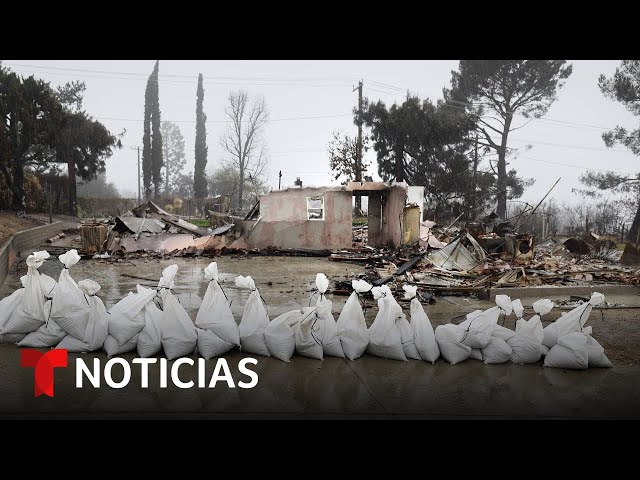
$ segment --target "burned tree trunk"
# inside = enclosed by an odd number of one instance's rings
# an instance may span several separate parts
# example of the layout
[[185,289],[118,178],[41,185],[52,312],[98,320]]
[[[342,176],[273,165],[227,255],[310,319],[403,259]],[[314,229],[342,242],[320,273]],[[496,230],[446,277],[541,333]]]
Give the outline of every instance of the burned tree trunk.
[[23,168],[20,162],[16,162],[11,177],[12,207],[18,216],[23,216],[26,212],[26,196],[24,188],[24,173]]
[[637,238],[638,231],[640,226],[640,203],[636,212],[631,226],[627,234],[627,240],[632,242],[636,242]]
[[403,166],[404,158],[404,146],[400,144],[395,147],[395,172],[396,182],[404,182],[404,164]]
[[507,215],[506,209],[507,197],[507,176],[506,163],[507,143],[509,131],[512,120],[512,116],[507,104],[507,112],[505,120],[501,143],[497,151],[498,155],[497,174],[498,172],[497,185],[497,214],[501,219],[506,219]]

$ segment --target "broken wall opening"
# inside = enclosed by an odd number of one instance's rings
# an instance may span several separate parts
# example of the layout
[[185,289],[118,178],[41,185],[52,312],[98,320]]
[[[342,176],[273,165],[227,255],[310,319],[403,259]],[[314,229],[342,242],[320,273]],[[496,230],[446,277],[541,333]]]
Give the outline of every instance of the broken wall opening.
[[[351,182],[346,189],[352,192],[354,197],[359,196],[367,198],[367,217],[366,235],[361,235],[362,241],[358,243],[363,246],[367,245],[375,248],[400,245],[403,241],[404,210],[407,199],[407,188],[402,185],[394,185],[390,186],[383,182]],[[360,234],[365,228],[359,225],[353,225],[355,234]],[[419,225],[416,229],[416,242],[418,241]]]

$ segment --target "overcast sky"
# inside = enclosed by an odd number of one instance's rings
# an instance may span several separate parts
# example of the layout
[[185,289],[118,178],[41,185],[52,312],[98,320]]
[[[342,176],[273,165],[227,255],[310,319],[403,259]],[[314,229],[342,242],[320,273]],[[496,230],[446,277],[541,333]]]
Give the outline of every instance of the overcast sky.
[[[218,140],[225,130],[224,106],[231,90],[246,89],[250,96],[263,95],[271,117],[265,135],[270,155],[267,183],[275,189],[278,185],[278,171],[282,170],[282,185],[289,186],[300,176],[304,185],[334,185],[328,167],[327,146],[333,130],[341,130],[355,136],[357,130],[352,121],[352,108],[357,105],[357,92],[352,91],[361,78],[364,82],[364,96],[373,101],[380,99],[389,105],[403,101],[407,91],[435,101],[442,98],[442,88],[449,85],[451,69],[457,69],[458,60],[386,61],[266,61],[179,61],[160,60],[160,94],[161,120],[177,122],[184,136],[188,171],[193,171],[194,153],[196,90],[198,73],[204,74],[204,110],[207,115],[208,173],[218,167],[225,157]],[[597,61],[573,60],[573,73],[557,96],[557,100],[543,119],[535,120],[510,135],[509,146],[514,147],[532,145],[532,149],[520,153],[519,158],[510,160],[509,168],[515,168],[521,176],[534,178],[537,182],[524,193],[523,200],[537,203],[558,178],[562,179],[551,195],[560,201],[578,202],[582,199],[571,192],[571,188],[580,188],[579,175],[589,169],[613,170],[624,173],[637,172],[637,158],[621,146],[607,150],[601,138],[602,132],[618,125],[637,129],[637,120],[619,104],[603,97],[597,86],[599,74],[611,75],[620,62],[612,60]],[[34,74],[55,86],[71,80],[84,80],[86,87],[83,108],[116,134],[126,128],[124,147],[107,160],[107,180],[115,183],[122,193],[131,195],[137,192],[137,155],[135,147],[142,145],[145,83],[154,66],[154,60],[4,60],[4,65],[21,74]],[[372,163],[368,173],[378,179],[375,152],[368,153]],[[519,117],[516,126],[522,125],[525,120]]]

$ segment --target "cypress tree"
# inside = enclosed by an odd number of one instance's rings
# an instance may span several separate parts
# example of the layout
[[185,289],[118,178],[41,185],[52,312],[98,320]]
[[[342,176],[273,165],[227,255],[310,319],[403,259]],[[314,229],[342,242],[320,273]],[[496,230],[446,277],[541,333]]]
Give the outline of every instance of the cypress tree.
[[204,97],[203,80],[203,75],[199,73],[197,92],[196,119],[195,157],[194,182],[194,196],[199,199],[207,197],[207,181],[205,169],[207,162],[207,153],[208,149],[206,143],[206,116],[203,111],[203,101]]
[[151,152],[151,168],[154,187],[154,195],[157,199],[162,183],[161,170],[163,166],[162,137],[161,130],[161,116],[159,104],[159,90],[158,79],[159,61],[157,61],[151,76],[152,113],[151,117],[152,129]]
[[152,76],[150,76],[147,82],[145,93],[144,122],[143,147],[142,158],[143,183],[144,191],[144,198],[147,199],[151,196],[151,171],[152,157],[151,153],[152,149],[151,132],[152,93]]

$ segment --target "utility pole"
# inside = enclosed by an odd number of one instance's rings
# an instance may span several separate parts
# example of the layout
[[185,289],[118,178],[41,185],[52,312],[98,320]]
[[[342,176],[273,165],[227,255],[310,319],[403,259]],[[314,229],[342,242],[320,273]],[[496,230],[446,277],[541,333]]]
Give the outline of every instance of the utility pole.
[[138,205],[140,205],[141,201],[141,194],[140,175],[140,148],[139,146],[137,147],[138,159],[137,175],[138,177]]
[[[361,80],[357,88],[358,90],[358,119],[357,123],[358,127],[358,133],[356,151],[355,181],[360,182],[362,181],[362,95],[363,81]],[[356,209],[359,215],[360,214],[361,208],[361,195],[356,195]],[[355,91],[354,87],[353,91]]]

